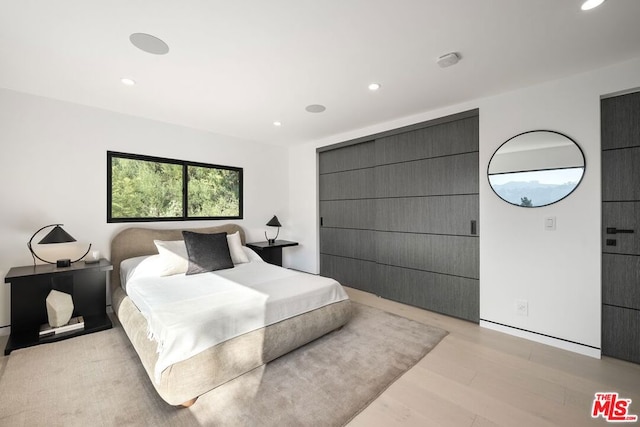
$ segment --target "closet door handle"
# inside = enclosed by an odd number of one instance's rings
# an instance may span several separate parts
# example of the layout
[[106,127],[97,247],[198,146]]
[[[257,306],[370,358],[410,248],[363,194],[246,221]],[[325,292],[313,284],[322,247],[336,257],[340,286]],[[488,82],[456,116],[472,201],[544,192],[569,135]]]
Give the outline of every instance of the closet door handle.
[[472,235],[476,235],[477,233],[477,224],[476,220],[471,220],[470,223],[470,234]]
[[606,233],[609,234],[633,234],[635,231],[631,229],[618,229],[614,227],[607,227],[606,229]]

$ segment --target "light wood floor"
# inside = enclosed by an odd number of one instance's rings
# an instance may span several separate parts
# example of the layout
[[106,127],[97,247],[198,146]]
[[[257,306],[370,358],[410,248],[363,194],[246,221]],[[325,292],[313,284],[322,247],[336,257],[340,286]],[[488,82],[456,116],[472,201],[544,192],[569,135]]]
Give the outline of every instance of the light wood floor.
[[347,287],[347,291],[353,300],[447,330],[450,334],[415,366],[391,386],[376,400],[350,423],[349,427],[436,426],[474,427],[497,426],[570,426],[609,425],[603,418],[592,419],[590,415],[595,392],[618,392],[621,398],[632,398],[629,412],[640,416],[640,365],[607,358],[600,360],[558,349],[480,327],[475,324],[387,300]]
[[[474,427],[503,426],[572,426],[609,425],[601,418],[594,420],[589,416],[595,392],[618,392],[621,397],[633,399],[629,412],[640,416],[640,366],[609,358],[598,360],[479,327],[475,324],[390,301],[350,288],[345,288],[353,300],[447,330],[450,334],[415,366],[397,381],[350,423],[349,427],[437,426]],[[0,338],[0,348],[4,349],[7,337]],[[0,372],[6,358],[0,357]],[[640,422],[629,425],[640,426]]]

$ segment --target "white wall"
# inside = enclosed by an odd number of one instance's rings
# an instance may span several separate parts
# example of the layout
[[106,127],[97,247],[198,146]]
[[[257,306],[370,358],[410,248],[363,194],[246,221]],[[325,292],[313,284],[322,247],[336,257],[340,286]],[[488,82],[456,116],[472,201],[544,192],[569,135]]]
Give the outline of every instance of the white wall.
[[[276,213],[284,226],[280,234],[283,239],[289,239],[287,155],[286,148],[248,142],[224,136],[102,110],[0,89],[0,175],[2,184],[0,188],[0,275],[3,279],[10,267],[33,263],[26,244],[33,233],[42,226],[53,223],[64,223],[64,229],[78,240],[78,244],[56,245],[69,255],[81,251],[90,243],[109,258],[110,240],[117,231],[136,224],[106,224],[106,151],[110,150],[240,167],[244,168],[244,220],[234,221],[244,226],[249,241],[264,240],[265,223]],[[0,295],[0,334],[8,332],[7,326],[10,322],[10,285],[3,284]],[[226,221],[195,221],[183,222],[141,223],[142,227],[196,227],[220,224]],[[40,245],[38,254],[45,254],[49,248]]]
[[[611,93],[640,87],[640,58],[629,62],[579,75],[386,123],[299,146],[290,150],[290,179],[295,177],[296,183],[290,186],[291,216],[297,218],[296,231],[299,239],[306,242],[292,261],[292,266],[314,272],[318,272],[318,228],[316,147],[327,145],[474,108],[480,108],[480,313],[483,326],[507,325],[501,330],[598,357],[600,346],[601,278],[600,232],[601,228],[600,111],[600,96]],[[489,187],[486,172],[490,156],[507,139],[523,131],[545,129],[559,131],[573,138],[584,149],[586,160],[586,174],[579,188],[567,199],[547,207],[528,209],[512,206],[498,199]],[[528,300],[529,316],[516,315],[515,308],[516,299]],[[544,217],[556,216],[557,231],[544,231]],[[517,327],[533,333],[521,332]]]
[[[106,150],[113,150],[244,167],[244,220],[238,221],[247,229],[249,240],[263,240],[264,223],[275,213],[284,225],[280,237],[301,242],[301,246],[285,249],[285,265],[316,274],[319,269],[316,147],[323,146],[479,107],[480,113],[480,316],[486,321],[507,325],[507,332],[521,334],[515,327],[596,349],[600,347],[600,135],[599,96],[640,86],[640,58],[630,62],[504,94],[415,115],[287,149],[251,143],[219,135],[0,89],[0,133],[2,144],[0,201],[0,274],[3,278],[10,267],[32,262],[25,244],[33,232],[42,225],[62,221],[66,230],[79,240],[79,248],[90,242],[105,254],[109,254],[109,239],[127,224],[106,224]],[[547,208],[523,209],[504,203],[493,194],[486,179],[487,164],[496,147],[513,135],[532,129],[552,129],[569,135],[582,147],[587,160],[586,174],[579,188],[569,198]],[[0,327],[9,324],[9,286],[5,284],[0,295]],[[514,306],[517,298],[529,302],[529,316],[517,316]],[[542,228],[546,216],[557,217],[557,230],[549,233]],[[204,226],[215,222],[180,223],[183,226]],[[145,226],[173,227],[177,223],[153,223]],[[542,335],[531,334],[526,337],[545,341]],[[564,341],[551,341],[556,346]]]

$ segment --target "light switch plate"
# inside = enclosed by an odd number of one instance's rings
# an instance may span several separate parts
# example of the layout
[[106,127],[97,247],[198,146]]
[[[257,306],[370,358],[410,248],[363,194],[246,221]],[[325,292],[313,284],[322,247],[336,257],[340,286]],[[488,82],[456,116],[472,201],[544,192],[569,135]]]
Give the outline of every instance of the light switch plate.
[[546,217],[544,221],[544,224],[545,230],[550,231],[555,231],[556,229],[556,217]]

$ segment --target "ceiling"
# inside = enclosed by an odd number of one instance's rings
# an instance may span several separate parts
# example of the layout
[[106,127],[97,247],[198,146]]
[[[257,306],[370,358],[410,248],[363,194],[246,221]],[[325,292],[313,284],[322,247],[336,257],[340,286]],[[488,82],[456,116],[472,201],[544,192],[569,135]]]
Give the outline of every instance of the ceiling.
[[[330,1],[304,0],[172,1],[0,0],[0,87],[167,122],[264,143],[286,145],[307,142],[387,121],[640,57],[640,0],[609,0],[600,7],[585,13],[580,10],[581,0],[339,0]],[[171,50],[165,56],[145,53],[129,43],[130,34],[149,33],[164,40]],[[440,55],[458,51],[463,59],[455,66],[441,69],[435,62]],[[312,103],[327,106],[323,113],[308,113],[304,108]],[[121,84],[122,76],[136,80],[135,87]],[[383,85],[374,93],[366,88],[371,81]]]

